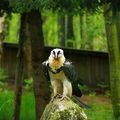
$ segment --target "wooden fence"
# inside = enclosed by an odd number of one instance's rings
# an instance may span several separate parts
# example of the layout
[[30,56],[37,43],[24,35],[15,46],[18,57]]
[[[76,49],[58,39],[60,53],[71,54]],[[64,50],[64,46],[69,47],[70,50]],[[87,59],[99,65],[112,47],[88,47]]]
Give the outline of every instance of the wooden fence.
[[[95,52],[91,51],[81,50],[68,49],[64,48],[64,50],[66,58],[73,62],[74,66],[75,64],[76,69],[78,72],[81,79],[88,85],[92,87],[97,87],[97,85],[103,83],[107,85],[108,84],[109,86],[109,66],[108,53],[102,52]],[[4,47],[3,52],[4,50],[3,57],[2,66],[8,74],[9,76],[9,81],[14,81],[16,68],[17,59],[16,55],[17,57],[18,46],[15,44],[11,44],[5,43],[3,49]],[[45,47],[45,54],[44,58],[47,59],[52,48],[53,47]]]

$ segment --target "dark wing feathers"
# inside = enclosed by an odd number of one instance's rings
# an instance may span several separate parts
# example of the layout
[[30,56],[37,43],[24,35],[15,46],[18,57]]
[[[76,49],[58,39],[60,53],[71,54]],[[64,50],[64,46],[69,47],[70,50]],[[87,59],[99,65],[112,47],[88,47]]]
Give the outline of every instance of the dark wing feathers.
[[[78,82],[80,84],[82,84],[80,79],[79,78],[77,73],[76,72],[74,67],[71,62],[65,62],[61,69],[63,70],[66,76],[70,81],[72,83],[73,93],[75,95],[81,97],[82,95],[82,94],[78,86]],[[44,61],[42,64],[44,74],[47,80],[50,80],[50,78],[47,65],[48,63],[48,61]]]
[[47,61],[44,61],[42,64],[42,68],[45,76],[46,78],[46,79],[50,81],[50,78],[47,66]]
[[82,84],[80,78],[79,78],[77,73],[76,72],[74,67],[71,62],[65,62],[62,68],[62,69],[64,72],[66,76],[70,81],[72,83],[73,93],[75,95],[81,97],[82,95],[82,94],[78,86],[78,82],[80,84]]
[[76,74],[74,69],[74,65],[73,67],[72,63],[68,62],[65,62],[62,68],[62,70],[63,70],[65,74],[71,82],[74,81],[76,81],[76,76],[75,78]]

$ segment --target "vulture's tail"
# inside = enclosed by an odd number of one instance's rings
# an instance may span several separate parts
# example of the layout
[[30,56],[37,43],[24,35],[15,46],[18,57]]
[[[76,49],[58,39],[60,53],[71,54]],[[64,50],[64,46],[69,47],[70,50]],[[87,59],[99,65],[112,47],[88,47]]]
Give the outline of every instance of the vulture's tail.
[[73,101],[80,105],[80,107],[88,109],[91,109],[91,106],[88,105],[79,100],[74,94],[72,97],[72,99]]

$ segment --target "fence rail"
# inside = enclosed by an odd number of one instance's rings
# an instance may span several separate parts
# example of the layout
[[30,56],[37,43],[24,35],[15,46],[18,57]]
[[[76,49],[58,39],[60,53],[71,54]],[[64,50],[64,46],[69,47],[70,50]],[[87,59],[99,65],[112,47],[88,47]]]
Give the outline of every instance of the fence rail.
[[[66,58],[71,61],[72,61],[75,66],[75,67],[78,72],[81,79],[88,85],[92,87],[97,87],[97,85],[102,83],[110,85],[109,84],[109,66],[108,53],[103,52],[89,51],[85,50],[81,50],[69,49],[63,48],[65,53]],[[3,52],[2,69],[3,67],[8,74],[9,76],[9,81],[14,81],[16,68],[17,61],[17,57],[18,45],[14,44],[6,43],[5,42],[3,48]],[[44,47],[45,52],[44,59],[46,60],[49,55],[50,51],[51,51],[52,47]],[[26,73],[24,74],[27,74],[27,70]]]

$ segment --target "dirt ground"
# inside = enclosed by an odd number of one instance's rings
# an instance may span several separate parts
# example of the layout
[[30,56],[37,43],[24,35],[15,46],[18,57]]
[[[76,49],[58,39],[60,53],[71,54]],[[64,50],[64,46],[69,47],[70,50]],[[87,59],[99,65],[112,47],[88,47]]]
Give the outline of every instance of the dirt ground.
[[110,98],[103,95],[89,96],[91,95],[84,95],[79,99],[82,101],[88,104],[98,103],[99,104],[111,104],[111,99]]

